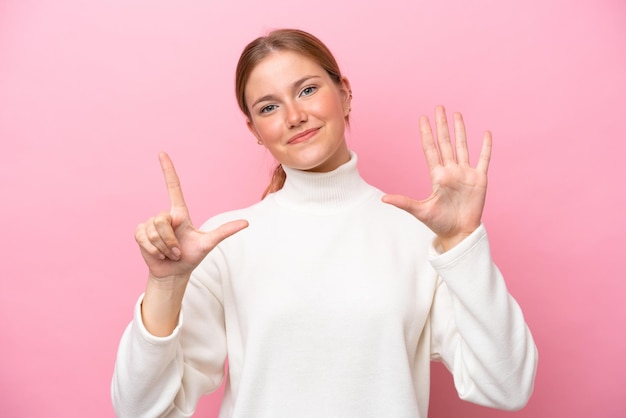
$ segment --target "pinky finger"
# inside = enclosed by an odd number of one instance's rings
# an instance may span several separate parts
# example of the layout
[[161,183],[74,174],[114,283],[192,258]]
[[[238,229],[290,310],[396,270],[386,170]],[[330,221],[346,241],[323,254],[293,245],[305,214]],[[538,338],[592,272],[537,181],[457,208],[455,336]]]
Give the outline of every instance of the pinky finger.
[[492,135],[490,131],[485,131],[483,138],[482,147],[476,169],[482,172],[487,173],[489,164],[491,158],[492,146]]

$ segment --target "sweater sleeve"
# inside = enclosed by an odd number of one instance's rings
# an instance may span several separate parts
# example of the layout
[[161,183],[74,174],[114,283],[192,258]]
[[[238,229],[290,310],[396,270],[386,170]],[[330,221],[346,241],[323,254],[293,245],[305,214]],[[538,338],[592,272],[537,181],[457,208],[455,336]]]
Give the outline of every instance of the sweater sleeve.
[[482,224],[477,230],[454,248],[440,255],[432,254],[431,263],[440,276],[440,282],[437,288],[431,312],[431,326],[432,330],[431,351],[433,360],[441,360],[452,373],[457,391],[461,399],[489,407],[511,410],[521,409],[528,401],[533,389],[538,353],[530,331],[526,324],[520,307],[509,293],[501,273],[492,261],[486,232]]
[[226,353],[226,343],[223,306],[221,300],[221,288],[218,283],[211,283],[205,276],[212,267],[206,267],[206,259],[192,276],[186,290],[179,322],[172,334],[166,337],[157,337],[150,334],[144,326],[141,317],[141,297],[135,307],[133,320],[124,332],[119,347],[111,387],[112,402],[117,416],[121,418],[128,417],[191,417],[201,396],[218,388],[223,378]]

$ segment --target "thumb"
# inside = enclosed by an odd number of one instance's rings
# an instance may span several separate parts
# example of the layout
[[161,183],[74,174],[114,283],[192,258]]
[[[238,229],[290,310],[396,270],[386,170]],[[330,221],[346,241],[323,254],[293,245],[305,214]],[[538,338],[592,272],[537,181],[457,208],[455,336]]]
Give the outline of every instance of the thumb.
[[383,202],[397,207],[409,213],[414,216],[422,222],[424,218],[426,213],[426,208],[424,202],[418,201],[415,200],[403,195],[391,194],[387,194],[382,197]]
[[203,250],[207,253],[209,252],[223,240],[246,228],[250,224],[245,220],[236,220],[234,221],[228,222],[220,226],[215,229],[205,233],[201,245]]

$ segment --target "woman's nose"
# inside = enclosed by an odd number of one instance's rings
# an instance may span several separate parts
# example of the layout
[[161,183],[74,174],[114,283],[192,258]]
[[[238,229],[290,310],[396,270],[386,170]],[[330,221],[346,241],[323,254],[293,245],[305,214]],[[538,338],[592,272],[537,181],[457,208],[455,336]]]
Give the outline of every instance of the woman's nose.
[[294,127],[298,126],[307,121],[308,117],[304,109],[296,103],[290,104],[285,107],[287,107],[286,122],[289,127]]

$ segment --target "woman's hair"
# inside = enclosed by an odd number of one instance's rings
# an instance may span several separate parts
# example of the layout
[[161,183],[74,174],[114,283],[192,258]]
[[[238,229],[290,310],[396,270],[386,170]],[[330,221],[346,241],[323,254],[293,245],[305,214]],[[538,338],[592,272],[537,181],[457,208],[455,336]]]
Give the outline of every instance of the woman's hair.
[[[236,79],[235,83],[236,97],[240,108],[247,117],[252,118],[246,102],[245,88],[252,70],[267,56],[276,51],[290,51],[298,53],[312,60],[321,66],[335,83],[340,85],[343,80],[338,64],[329,49],[316,37],[306,32],[296,29],[279,29],[270,32],[267,36],[257,38],[245,47],[240,57],[236,70]],[[263,193],[262,197],[279,190],[283,187],[286,177],[282,167],[279,163],[273,173],[272,180]],[[348,122],[348,116],[345,121]]]

